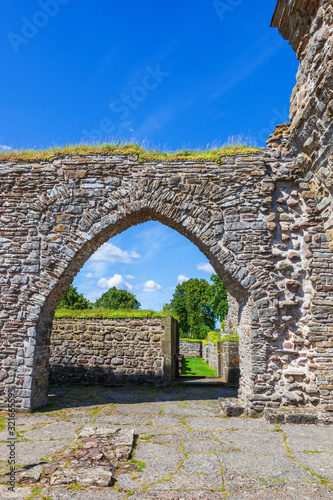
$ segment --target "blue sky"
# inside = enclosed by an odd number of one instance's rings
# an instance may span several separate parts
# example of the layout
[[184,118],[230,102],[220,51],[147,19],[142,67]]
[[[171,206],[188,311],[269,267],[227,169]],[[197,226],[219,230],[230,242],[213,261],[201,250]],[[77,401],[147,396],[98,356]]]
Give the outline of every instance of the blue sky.
[[[274,125],[288,119],[288,100],[296,79],[297,61],[292,49],[276,30],[269,27],[277,0],[218,0],[170,0],[163,2],[128,0],[121,2],[113,0],[31,0],[23,2],[3,0],[1,4],[0,29],[1,36],[0,53],[3,68],[0,83],[0,145],[18,148],[41,147],[71,143],[94,138],[106,141],[111,137],[172,149],[206,146],[210,144],[226,142],[230,136],[253,136],[261,146]],[[128,96],[130,104],[124,104]]]
[[[257,145],[262,146],[275,125],[288,120],[289,97],[293,88],[298,64],[293,50],[270,24],[277,0],[169,0],[165,2],[129,0],[122,2],[111,0],[31,0],[23,2],[2,0],[0,22],[2,74],[0,81],[0,147],[5,150],[12,148],[38,148],[82,142],[120,140],[137,142],[167,150],[183,148],[205,148],[209,145],[226,143],[232,137],[250,137]],[[115,282],[137,294],[144,307],[160,308],[169,299],[180,275],[191,277],[209,277],[209,273],[198,269],[199,264],[208,261],[192,244],[169,228],[151,222],[130,229],[114,238],[98,257],[87,263],[74,281],[79,289],[92,299],[106,290],[101,287]]]
[[93,301],[112,286],[125,289],[135,294],[144,309],[162,310],[163,305],[170,300],[177,284],[191,278],[203,278],[209,280],[213,270],[206,258],[197,247],[186,238],[174,230],[155,221],[151,221],[132,227],[111,239],[98,250],[84,265],[74,281],[74,286],[89,299]]

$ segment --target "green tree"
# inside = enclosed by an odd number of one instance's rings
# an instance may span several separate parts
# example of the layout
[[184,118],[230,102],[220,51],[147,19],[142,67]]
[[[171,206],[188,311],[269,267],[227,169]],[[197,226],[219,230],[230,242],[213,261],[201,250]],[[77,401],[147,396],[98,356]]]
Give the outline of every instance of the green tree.
[[213,284],[211,286],[211,293],[210,304],[214,312],[215,318],[218,320],[223,321],[227,315],[228,311],[227,291],[226,287],[217,274],[213,274],[210,276],[210,280]]
[[135,295],[125,290],[119,290],[115,287],[112,287],[106,292],[98,299],[96,301],[94,305],[95,308],[99,308],[117,310],[123,309],[130,310],[136,310],[140,309],[141,305],[136,298]]
[[208,331],[214,329],[215,325],[215,315],[210,303],[211,299],[211,286],[205,279],[191,279],[178,285],[177,286],[170,304],[166,305],[179,319],[180,336],[185,337],[189,336],[193,338],[205,338]]
[[92,305],[82,294],[78,293],[76,288],[71,284],[68,290],[62,299],[58,303],[57,309],[76,309],[74,310],[83,309],[91,309]]

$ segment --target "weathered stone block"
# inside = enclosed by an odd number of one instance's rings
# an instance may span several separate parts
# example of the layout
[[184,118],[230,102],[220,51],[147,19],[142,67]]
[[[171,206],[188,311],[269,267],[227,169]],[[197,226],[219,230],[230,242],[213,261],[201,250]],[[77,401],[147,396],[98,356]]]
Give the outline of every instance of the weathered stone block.
[[264,412],[264,416],[267,421],[272,424],[278,424],[285,423],[285,415],[283,412],[279,412],[275,410],[269,408],[265,408]]

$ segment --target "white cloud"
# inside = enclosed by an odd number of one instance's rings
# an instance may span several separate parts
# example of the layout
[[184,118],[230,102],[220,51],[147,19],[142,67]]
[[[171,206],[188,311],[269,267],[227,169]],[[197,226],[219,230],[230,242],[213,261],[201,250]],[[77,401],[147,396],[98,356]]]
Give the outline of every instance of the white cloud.
[[170,233],[169,228],[161,224],[153,226],[150,222],[147,226],[143,225],[141,231],[134,235],[134,239],[138,242],[142,251],[142,257],[143,261],[151,263],[150,262],[159,255],[162,250],[167,248],[168,244],[170,244]]
[[135,279],[135,276],[128,274],[124,277],[126,277],[126,279]]
[[101,294],[100,290],[97,289],[85,294],[85,296],[89,301],[94,302],[99,298],[100,298]]
[[178,278],[178,283],[180,284],[184,282],[189,280],[190,278],[184,275],[179,275]]
[[0,150],[6,152],[12,150],[12,148],[6,145],[0,145]]
[[156,292],[160,291],[162,288],[160,285],[152,280],[148,280],[142,287],[142,290],[145,292],[150,292],[148,293]]
[[85,265],[85,272],[93,275],[94,278],[100,278],[104,276],[110,272],[109,269],[109,263],[105,261],[97,261],[91,262],[90,258]]
[[90,259],[92,261],[104,261],[112,263],[118,262],[125,263],[131,263],[133,259],[141,257],[137,252],[132,251],[130,252],[123,250],[116,246],[111,243],[106,243],[100,247]]
[[85,275],[87,279],[88,277],[89,279],[94,278],[94,277],[93,273],[89,272]]
[[104,277],[100,279],[97,284],[101,288],[108,289],[114,287],[125,290],[130,291],[133,289],[133,286],[129,283],[125,281],[121,274],[116,274],[108,279]]
[[198,263],[197,265],[197,269],[199,270],[210,274],[215,273],[215,272],[211,264],[207,263]]

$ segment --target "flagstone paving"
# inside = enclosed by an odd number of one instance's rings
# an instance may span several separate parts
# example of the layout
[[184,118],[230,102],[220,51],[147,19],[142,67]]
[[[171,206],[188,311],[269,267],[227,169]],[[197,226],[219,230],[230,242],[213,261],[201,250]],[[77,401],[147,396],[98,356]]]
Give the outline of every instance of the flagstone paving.
[[219,413],[217,398],[222,396],[231,397],[236,395],[232,390],[196,387],[155,389],[147,388],[127,388],[86,387],[55,390],[51,395],[51,403],[39,412],[17,415],[17,462],[20,467],[52,462],[76,442],[83,427],[92,423],[97,427],[104,427],[108,424],[134,430],[137,437],[132,459],[125,465],[121,464],[116,472],[113,487],[82,489],[76,484],[69,487],[50,487],[42,478],[41,483],[17,486],[14,494],[8,491],[7,436],[6,429],[0,433],[0,472],[1,478],[0,499],[31,500],[77,500],[125,500],[164,499],[169,500],[264,499],[333,499],[333,427],[321,425],[273,425],[261,420],[244,417],[226,418]]

